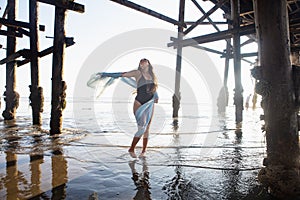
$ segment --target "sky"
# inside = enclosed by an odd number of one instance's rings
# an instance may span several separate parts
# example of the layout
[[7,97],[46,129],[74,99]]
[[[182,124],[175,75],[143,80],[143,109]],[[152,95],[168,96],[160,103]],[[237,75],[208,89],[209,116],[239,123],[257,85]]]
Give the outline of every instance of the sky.
[[[64,65],[64,79],[68,85],[67,96],[71,98],[76,90],[75,83],[79,74],[84,66],[84,64],[89,57],[99,46],[117,36],[128,32],[145,28],[149,28],[167,30],[176,33],[177,27],[171,24],[123,6],[108,0],[81,0],[76,2],[85,5],[85,13],[78,13],[71,11],[67,11],[66,24],[66,37],[73,37],[76,44],[70,47],[65,50]],[[40,42],[40,51],[53,45],[53,39],[45,37],[53,37],[54,23],[54,6],[39,3],[39,23],[46,26],[46,30],[40,33],[39,44]],[[134,0],[133,2],[151,9],[174,19],[178,19],[179,0]],[[40,59],[40,84],[44,89],[44,94],[47,98],[51,96],[52,55],[49,55]],[[22,97],[29,97],[30,73],[30,65],[28,64],[17,68],[17,90]],[[124,64],[125,68],[116,69],[120,71],[136,69],[139,60],[143,55],[143,51],[137,51],[135,57],[132,52],[118,57],[121,59],[112,61],[112,63]],[[176,59],[175,55],[168,55],[147,51],[145,57],[149,58],[154,65],[159,65],[167,61],[171,67],[175,70],[176,64]],[[253,86],[249,71],[251,67],[249,63],[242,62],[242,78],[244,85],[244,97],[253,91]],[[193,5],[191,1],[186,1],[185,17],[186,21],[194,21],[200,18],[202,15],[198,9]],[[19,0],[17,20],[24,21],[28,21],[28,1]],[[216,67],[222,79],[225,60],[218,55],[210,53],[207,54]],[[187,37],[193,37],[216,31],[210,26],[204,25],[197,28],[190,33]],[[2,95],[5,89],[5,65],[0,65],[0,94]],[[225,50],[225,41],[210,43],[203,45],[220,51]],[[29,48],[29,38],[25,36],[18,40],[17,50],[25,48]],[[232,92],[234,86],[233,69],[232,60],[229,72],[229,91]],[[216,21],[224,21],[223,16],[223,12],[219,10],[210,17]],[[214,5],[208,1],[198,1],[206,12]],[[244,52],[253,52],[258,49],[254,43],[241,50]],[[2,16],[7,2],[2,0],[0,3],[1,8],[0,13]],[[5,48],[6,44],[6,37],[0,36],[0,42]],[[5,49],[0,49],[0,58],[2,59],[6,57]],[[182,72],[192,75],[193,71],[189,72],[183,63]],[[226,26],[218,26],[222,31],[228,28]],[[7,28],[2,25],[4,31]],[[246,38],[242,38],[242,42],[246,40]],[[255,57],[249,60],[254,61]],[[98,63],[101,70],[101,63]]]

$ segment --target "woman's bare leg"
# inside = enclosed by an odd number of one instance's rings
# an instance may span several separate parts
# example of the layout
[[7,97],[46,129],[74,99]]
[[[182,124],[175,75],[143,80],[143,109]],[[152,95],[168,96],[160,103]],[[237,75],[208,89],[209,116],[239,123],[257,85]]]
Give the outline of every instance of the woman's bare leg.
[[142,153],[143,155],[146,151],[147,146],[148,142],[149,132],[150,126],[152,119],[154,111],[154,106],[153,109],[151,117],[148,125],[143,137],[143,142]]
[[147,146],[148,142],[148,138],[143,138],[143,144],[142,153],[145,153],[146,151]]
[[132,143],[131,146],[128,151],[130,152],[134,152],[135,147],[139,141],[141,139],[138,137],[133,137]]
[[[135,153],[134,152],[136,146],[140,139],[139,137],[133,137],[132,143],[130,148],[129,148],[128,152],[130,152],[132,157],[136,157]],[[138,101],[135,100],[134,102],[133,109],[134,114],[135,114],[137,110],[141,105]]]

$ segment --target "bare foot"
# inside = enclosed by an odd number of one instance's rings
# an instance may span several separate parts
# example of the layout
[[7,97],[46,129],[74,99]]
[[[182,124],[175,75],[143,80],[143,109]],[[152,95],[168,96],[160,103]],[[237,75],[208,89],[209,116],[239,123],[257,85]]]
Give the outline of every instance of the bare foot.
[[130,156],[133,158],[137,158],[137,156],[134,151],[128,151]]
[[139,158],[145,158],[146,156],[146,152],[142,152],[139,156]]

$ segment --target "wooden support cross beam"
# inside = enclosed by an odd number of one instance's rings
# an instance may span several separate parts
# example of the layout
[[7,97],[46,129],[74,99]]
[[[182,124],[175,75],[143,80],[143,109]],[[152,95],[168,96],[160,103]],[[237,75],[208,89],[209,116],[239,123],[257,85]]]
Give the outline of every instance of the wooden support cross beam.
[[[225,21],[213,21],[214,24],[219,25],[226,25],[229,23]],[[185,21],[186,26],[187,25],[191,25],[195,23],[194,21]],[[211,22],[202,22],[200,23],[198,24],[200,25],[211,25]]]
[[30,24],[26,22],[19,21],[13,20],[9,20],[4,18],[0,18],[0,24],[7,26],[19,28],[20,27],[29,29],[30,28]]
[[17,31],[21,34],[23,34],[29,37],[30,35],[29,31],[26,30],[22,28],[17,28]]
[[[30,62],[30,50],[28,49],[23,49],[18,51],[13,54],[12,54],[8,57],[1,60],[0,61],[0,65],[15,61],[17,62],[17,67],[21,66]],[[43,57],[52,53],[53,53],[53,46],[52,46],[38,53],[38,57]],[[65,39],[66,47],[67,47],[71,46],[75,44],[72,37],[66,37]],[[17,58],[21,57],[21,56],[26,59],[20,61],[16,61]]]
[[[207,14],[206,13],[204,10],[196,0],[192,0],[192,1],[199,10],[200,10],[203,15]],[[220,30],[216,25],[211,19],[208,15],[207,19],[212,26],[219,32]]]
[[192,47],[203,50],[213,53],[218,54],[224,56],[225,56],[225,53],[220,51],[215,50],[210,48],[197,45],[196,45],[192,46]]
[[[254,57],[258,56],[258,52],[253,52],[249,53],[243,53],[241,54],[241,58],[250,57]],[[234,55],[232,53],[231,55],[230,53],[229,58],[232,59]],[[226,56],[226,55],[222,55],[221,58],[227,57]]]
[[20,50],[8,56],[8,57],[1,60],[0,61],[0,65],[8,63],[14,61],[19,57],[30,58],[30,50],[28,49],[23,49],[21,50]]
[[[182,40],[181,44],[183,47],[188,46],[192,46],[196,44],[200,44],[212,42],[225,39],[232,38],[232,34],[237,31],[235,30],[237,29],[229,29],[231,30],[227,30],[209,34],[192,38],[188,39]],[[247,35],[255,33],[255,26],[253,25],[249,25],[241,27],[239,32],[240,34],[240,36]],[[169,47],[178,45],[177,44],[177,38],[171,37],[171,39],[173,42],[167,44],[168,46]]]
[[252,38],[249,38],[249,39],[242,43],[241,46],[242,47],[253,42],[254,42],[256,41]]
[[23,37],[22,33],[16,32],[9,32],[4,30],[0,30],[0,35],[2,35],[12,37],[21,37],[19,38]]
[[74,12],[84,13],[85,11],[85,6],[68,0],[38,0],[39,2],[48,4],[62,8],[69,10],[76,11]]
[[[52,53],[53,53],[54,49],[53,51],[54,48],[52,47],[54,46],[50,47],[38,53],[38,57],[43,57],[48,55]],[[73,37],[66,37],[65,40],[66,47],[68,47],[73,45],[76,43],[73,41]],[[30,62],[30,59],[23,59],[25,60],[17,61],[17,67],[19,67],[26,64]]]
[[[208,16],[207,15],[207,19],[211,25],[215,28],[215,31],[216,29],[218,33],[219,32],[221,31],[218,27],[214,21],[213,23],[213,20]],[[196,0],[192,0],[192,1],[195,5],[201,12],[203,15],[206,15],[206,12],[204,10]],[[228,39],[225,40],[227,44],[229,44],[230,47],[232,47],[231,45],[231,41]],[[224,22],[227,24],[228,24],[228,22]]]
[[199,19],[185,31],[184,32],[185,36],[187,34],[195,28],[195,27],[206,19],[219,8],[228,0],[222,0],[220,1],[211,9]]
[[186,24],[182,24],[178,21],[176,20],[161,14],[156,12],[152,10],[134,3],[126,0],[110,0],[116,3],[120,4],[133,9],[149,15],[157,18],[162,20],[179,26],[186,27]]

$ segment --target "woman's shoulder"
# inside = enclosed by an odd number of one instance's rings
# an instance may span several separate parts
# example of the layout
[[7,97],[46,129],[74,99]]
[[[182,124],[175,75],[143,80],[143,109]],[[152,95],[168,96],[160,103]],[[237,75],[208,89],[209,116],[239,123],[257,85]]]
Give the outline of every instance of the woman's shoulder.
[[141,71],[137,69],[136,69],[129,71],[129,72],[136,75],[140,75],[141,73]]
[[140,76],[140,72],[141,73],[139,70],[133,70],[123,73],[123,77],[135,77],[135,78]]
[[142,72],[140,70],[136,69],[131,71],[135,74],[136,79],[137,78],[140,78],[142,74]]

